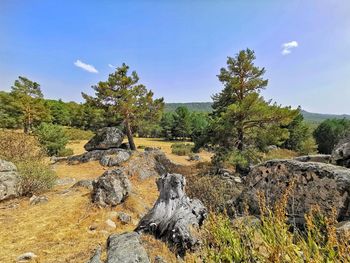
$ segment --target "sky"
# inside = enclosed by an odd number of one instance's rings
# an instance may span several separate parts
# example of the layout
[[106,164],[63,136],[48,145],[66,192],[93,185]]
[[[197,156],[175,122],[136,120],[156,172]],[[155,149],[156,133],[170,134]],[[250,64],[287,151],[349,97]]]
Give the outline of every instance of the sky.
[[269,79],[269,85],[262,93],[264,97],[283,105],[299,106],[308,111],[321,113],[350,114],[350,0],[249,0],[130,0],[126,1],[88,0],[0,0],[0,90],[9,91],[17,76],[24,76],[39,83],[46,98],[59,99],[82,102],[81,92],[92,94],[91,86],[107,79],[110,73],[124,62],[129,65],[131,70],[136,70],[142,83],[154,92],[156,97],[164,97],[166,102],[200,102],[211,101],[211,96],[223,88],[217,77],[221,67],[225,67],[227,58],[246,48],[254,49],[257,58],[255,64],[266,69],[265,77]]

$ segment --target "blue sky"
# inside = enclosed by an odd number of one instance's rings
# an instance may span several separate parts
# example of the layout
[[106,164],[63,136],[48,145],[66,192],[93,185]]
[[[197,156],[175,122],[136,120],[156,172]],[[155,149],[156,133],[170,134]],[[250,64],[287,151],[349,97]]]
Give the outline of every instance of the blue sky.
[[[225,66],[227,56],[233,56],[240,50],[248,47],[255,50],[257,58],[256,64],[266,68],[269,85],[262,95],[283,105],[301,106],[308,111],[327,113],[350,113],[350,1],[346,0],[244,1],[225,0],[171,0],[85,1],[21,0],[0,0],[0,90],[8,90],[19,75],[25,76],[41,84],[45,97],[66,100],[82,101],[81,91],[91,93],[91,85],[105,79],[113,70],[109,65],[119,65],[124,62],[138,72],[142,83],[155,92],[156,96],[163,96],[167,102],[211,101],[211,94],[219,91],[222,87],[216,76],[220,68]],[[74,64],[82,66],[91,65],[90,72]],[[283,45],[289,43],[284,53]]]

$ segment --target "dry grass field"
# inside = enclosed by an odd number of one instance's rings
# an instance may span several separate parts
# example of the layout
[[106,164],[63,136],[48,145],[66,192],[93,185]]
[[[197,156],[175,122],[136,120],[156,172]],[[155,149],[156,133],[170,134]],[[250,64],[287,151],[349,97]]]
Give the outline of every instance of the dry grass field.
[[[49,192],[44,194],[50,200],[46,203],[35,205],[29,205],[29,198],[22,198],[0,203],[0,261],[5,263],[16,262],[17,257],[26,252],[33,252],[38,256],[34,262],[46,263],[51,262],[86,262],[94,250],[99,244],[105,246],[107,237],[112,233],[120,233],[133,230],[136,226],[140,218],[153,204],[158,197],[158,193],[155,182],[156,177],[143,180],[132,177],[130,179],[133,187],[131,196],[121,205],[114,208],[99,209],[91,205],[89,191],[83,188],[75,189],[70,189],[74,182],[65,185],[57,186]],[[103,167],[97,161],[74,165],[68,165],[64,162],[53,165],[53,169],[57,172],[58,178],[73,178],[77,181],[83,179],[94,179],[101,175],[107,168]],[[161,255],[169,262],[175,262],[176,258],[169,250],[166,245],[150,236],[143,236],[142,239],[152,261],[156,255]],[[160,147],[173,161],[188,165],[187,156],[178,156],[171,154],[171,142],[166,142],[159,139],[150,139],[136,138],[136,144],[145,146]],[[116,229],[109,228],[105,222],[111,215],[113,211],[124,211],[133,217],[132,223],[124,225],[115,218]],[[71,142],[69,147],[73,149],[75,154],[84,152],[83,146],[87,141]],[[210,154],[201,152],[201,157],[206,160],[210,160]],[[97,230],[90,230],[90,226],[95,226]]]

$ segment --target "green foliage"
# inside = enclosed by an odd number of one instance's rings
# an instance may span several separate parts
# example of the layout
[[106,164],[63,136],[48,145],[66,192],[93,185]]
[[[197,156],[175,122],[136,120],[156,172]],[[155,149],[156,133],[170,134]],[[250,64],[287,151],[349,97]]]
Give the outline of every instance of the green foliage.
[[329,119],[322,122],[315,130],[313,134],[317,143],[319,152],[325,154],[330,154],[336,145],[339,141],[341,139],[350,134],[350,120],[342,119]]
[[46,191],[50,189],[54,186],[57,177],[55,173],[48,164],[41,160],[34,161],[21,161],[16,163],[20,177],[20,181],[22,193],[22,195],[26,196],[30,196],[34,194],[39,194]]
[[49,108],[51,116],[51,120],[53,124],[59,125],[66,126],[71,124],[71,114],[68,104],[64,103],[62,100],[46,100],[45,103],[48,108]]
[[186,107],[178,107],[173,115],[172,136],[183,140],[189,137],[189,136],[191,132],[191,115],[189,111]]
[[304,118],[299,108],[298,110],[298,114],[289,125],[285,126],[287,127],[289,133],[289,137],[283,143],[282,147],[287,149],[296,151],[302,154],[310,154],[315,152],[317,147],[313,139],[311,129],[308,124],[304,122]]
[[20,76],[18,80],[15,81],[14,86],[12,86],[11,96],[13,96],[13,106],[19,113],[20,118],[23,123],[24,131],[25,133],[29,133],[32,129],[33,126],[50,119],[50,111],[46,106],[43,99],[43,95],[40,88],[39,84],[28,79]]
[[57,155],[64,150],[66,145],[68,142],[64,129],[60,126],[52,124],[43,123],[35,130],[35,134],[38,139],[40,143],[46,151],[48,155],[53,156],[53,155]]
[[212,112],[212,102],[191,102],[187,103],[165,103],[165,106],[164,111],[167,112],[173,112],[179,107],[187,107],[190,112],[205,113],[205,114],[208,113]]
[[133,133],[132,128],[139,127],[141,120],[153,120],[153,118],[160,118],[159,110],[162,111],[164,104],[162,99],[153,99],[153,92],[147,90],[145,86],[141,84],[138,84],[139,78],[135,70],[128,76],[129,67],[123,63],[122,66],[117,68],[115,72],[109,75],[108,80],[104,82],[100,82],[96,85],[92,87],[95,92],[95,97],[88,96],[87,94],[82,94],[88,104],[104,110],[110,116],[118,116],[125,126],[125,131],[128,137],[131,150],[137,150],[133,139]]
[[83,130],[71,127],[63,127],[65,135],[66,136],[68,140],[76,141],[77,140],[87,140],[91,139],[94,135],[94,134],[92,131],[88,130]]
[[1,91],[0,92],[0,128],[20,128],[21,126],[20,112],[14,106],[14,98],[8,93]]
[[171,152],[176,155],[183,156],[189,155],[191,152],[192,154],[193,146],[192,144],[184,143],[175,143],[171,145]]

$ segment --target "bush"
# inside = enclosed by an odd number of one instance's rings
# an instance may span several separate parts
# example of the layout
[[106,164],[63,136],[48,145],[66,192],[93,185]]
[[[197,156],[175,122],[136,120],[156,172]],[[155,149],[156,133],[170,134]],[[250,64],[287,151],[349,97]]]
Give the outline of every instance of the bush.
[[11,131],[12,132],[7,132],[3,131],[5,132],[0,132],[0,158],[9,161],[16,163],[16,162],[24,160],[38,160],[44,157],[44,152],[41,147],[37,139],[33,136],[28,135],[23,133],[19,133]]
[[69,127],[63,127],[65,135],[66,136],[68,140],[74,140],[72,141],[81,140],[90,140],[94,135],[94,133],[92,131],[88,130],[83,130],[75,128]]
[[30,196],[34,194],[38,194],[42,192],[46,191],[53,187],[57,178],[57,177],[54,171],[50,169],[49,165],[42,161],[22,161],[17,163],[16,163],[20,177],[20,182],[22,193],[22,195],[26,196]]
[[189,144],[181,143],[175,143],[171,145],[171,152],[176,155],[183,156],[189,155],[193,150],[193,145]]
[[234,185],[227,180],[215,175],[212,176],[208,175],[203,176],[195,175],[186,176],[187,184],[186,193],[192,198],[196,198],[202,201],[205,206],[211,210],[217,212],[222,212],[226,209],[226,205],[228,201],[230,201],[238,196],[241,190],[239,185]]
[[337,143],[343,138],[350,134],[350,120],[342,119],[329,119],[322,122],[315,130],[313,134],[317,143],[319,152],[325,154],[330,154],[333,150]]
[[35,131],[35,135],[36,135],[40,143],[46,151],[48,155],[52,156],[54,155],[58,155],[60,151],[64,150],[66,145],[68,142],[64,129],[60,126],[52,124],[42,123]]

